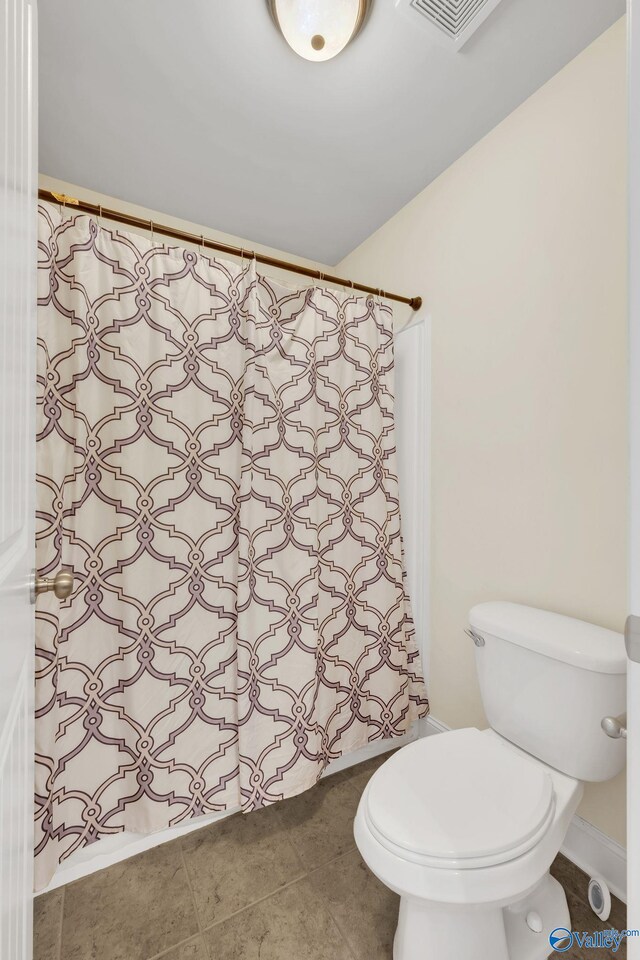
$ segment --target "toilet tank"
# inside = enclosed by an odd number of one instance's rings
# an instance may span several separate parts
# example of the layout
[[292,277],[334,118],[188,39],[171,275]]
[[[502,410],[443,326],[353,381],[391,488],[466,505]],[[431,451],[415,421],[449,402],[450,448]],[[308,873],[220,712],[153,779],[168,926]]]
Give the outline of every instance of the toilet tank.
[[491,602],[476,605],[469,614],[470,631],[474,635],[476,663],[484,707],[490,727],[503,737],[561,772],[582,781],[603,781],[612,778],[625,766],[626,740],[610,739],[600,727],[603,717],[624,714],[626,707],[626,654],[623,635],[594,625],[557,614],[509,602]]

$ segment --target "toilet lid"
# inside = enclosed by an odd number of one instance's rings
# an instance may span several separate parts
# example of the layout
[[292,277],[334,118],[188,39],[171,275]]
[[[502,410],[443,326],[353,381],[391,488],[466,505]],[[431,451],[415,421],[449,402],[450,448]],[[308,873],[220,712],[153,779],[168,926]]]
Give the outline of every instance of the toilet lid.
[[469,868],[509,861],[534,846],[546,831],[553,815],[555,805],[552,779],[540,764],[523,756],[507,744],[471,728],[422,738],[398,751],[370,779],[365,798],[365,817],[370,829],[380,842],[404,858],[444,867]]

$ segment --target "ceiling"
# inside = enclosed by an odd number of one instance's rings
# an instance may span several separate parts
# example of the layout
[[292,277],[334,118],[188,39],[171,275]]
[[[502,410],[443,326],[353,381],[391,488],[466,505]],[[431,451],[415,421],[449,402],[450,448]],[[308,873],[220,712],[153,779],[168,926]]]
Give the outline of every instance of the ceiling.
[[625,12],[625,0],[504,0],[459,54],[441,45],[395,10],[395,0],[377,0],[362,35],[341,55],[326,63],[309,63],[291,52],[272,24],[265,0],[40,0],[40,167],[41,173],[328,264],[334,265]]

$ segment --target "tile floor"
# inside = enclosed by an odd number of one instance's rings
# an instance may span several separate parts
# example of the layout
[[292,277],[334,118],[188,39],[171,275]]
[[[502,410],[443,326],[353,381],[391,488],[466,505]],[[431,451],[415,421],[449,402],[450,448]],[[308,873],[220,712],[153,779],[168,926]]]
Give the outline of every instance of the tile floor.
[[[378,882],[363,864],[354,845],[352,826],[361,791],[382,757],[331,776],[306,793],[256,813],[234,816],[35,899],[34,960],[306,960],[390,960],[399,899]],[[552,871],[566,888],[575,929],[595,930],[600,926],[586,904],[586,876],[560,856]],[[607,951],[587,950],[554,955],[571,960],[602,960],[611,956]],[[617,901],[608,926],[625,927],[624,906]],[[430,957],[425,945],[425,960],[443,960]],[[625,958],[624,947],[614,956]]]

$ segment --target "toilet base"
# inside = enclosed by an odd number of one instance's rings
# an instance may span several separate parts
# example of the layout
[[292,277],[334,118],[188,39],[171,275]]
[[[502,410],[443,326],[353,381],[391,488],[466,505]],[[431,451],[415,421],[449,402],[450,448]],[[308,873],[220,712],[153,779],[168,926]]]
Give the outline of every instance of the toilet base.
[[[570,918],[565,893],[560,884],[547,873],[536,887],[524,898],[506,907],[486,905],[453,905],[402,897],[393,951],[394,960],[513,960],[545,960],[552,952],[548,935],[557,927],[570,927]],[[536,925],[532,914],[539,918],[542,929],[537,933],[527,924],[527,917]]]

